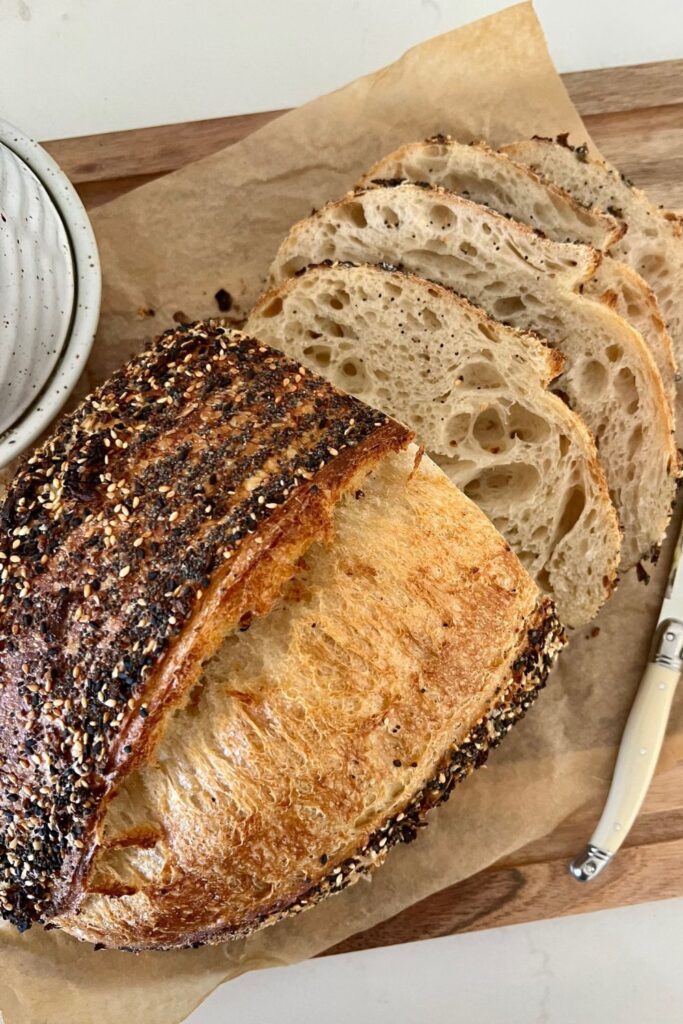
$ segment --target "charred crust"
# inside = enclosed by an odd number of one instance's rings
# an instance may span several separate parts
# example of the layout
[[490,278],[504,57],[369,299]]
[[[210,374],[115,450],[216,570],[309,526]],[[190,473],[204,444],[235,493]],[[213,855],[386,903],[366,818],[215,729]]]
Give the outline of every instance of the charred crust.
[[569,142],[569,133],[565,132],[559,134],[554,138],[535,134],[531,137],[533,141],[536,141],[553,144],[554,143],[566,149],[575,154],[577,159],[581,162],[588,162],[589,158],[588,146],[585,142],[577,146],[574,145]]
[[635,569],[638,582],[642,583],[646,585],[650,582],[650,575],[644,567],[641,561],[636,563]]
[[386,178],[377,177],[371,180],[371,185],[379,187],[387,187],[391,188],[396,187],[406,182],[408,179],[402,177]]
[[[511,675],[498,700],[482,719],[476,723],[464,741],[448,750],[429,779],[425,780],[419,791],[403,809],[390,818],[351,855],[336,863],[334,867],[307,889],[294,897],[273,903],[241,926],[192,935],[182,945],[189,947],[244,937],[256,930],[297,914],[315,905],[326,897],[340,892],[383,862],[389,850],[400,843],[411,843],[427,825],[429,812],[448,800],[455,785],[486,763],[490,751],[498,746],[514,725],[523,718],[547,682],[550,670],[559,652],[566,642],[566,634],[556,615],[553,602],[545,598],[539,604],[527,628],[523,648],[511,666]],[[160,947],[140,946],[125,947],[130,953]],[[323,852],[320,856],[321,866],[328,867],[329,855]]]
[[0,512],[0,914],[22,930],[55,914],[83,875],[92,852],[94,823],[108,794],[129,769],[155,724],[153,679],[184,628],[200,611],[208,588],[237,574],[247,552],[285,516],[300,515],[346,467],[364,464],[364,452],[402,448],[412,437],[406,429],[338,390],[291,359],[213,320],[168,330],[62,420],[53,436],[20,466]]
[[224,288],[219,288],[214,297],[220,312],[228,312],[232,309],[233,303],[233,299],[231,293]]

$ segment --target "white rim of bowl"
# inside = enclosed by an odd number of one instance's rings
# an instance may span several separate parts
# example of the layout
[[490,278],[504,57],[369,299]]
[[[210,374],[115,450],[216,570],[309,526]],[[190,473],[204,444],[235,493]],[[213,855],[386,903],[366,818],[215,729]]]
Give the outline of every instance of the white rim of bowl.
[[[26,187],[25,201],[30,202],[33,189],[39,194],[33,227],[35,235],[29,234],[16,249],[8,252],[10,282],[12,277],[12,252],[18,256],[16,282],[17,290],[28,284],[33,289],[34,274],[40,277],[40,263],[50,274],[44,294],[34,293],[31,297],[42,301],[27,302],[28,309],[16,307],[16,328],[12,331],[11,315],[8,334],[0,340],[5,362],[0,369],[0,437],[20,422],[46,384],[57,365],[68,342],[73,321],[76,290],[74,256],[63,220],[45,187],[25,161],[0,141],[0,163],[6,175],[0,186],[12,192],[12,175],[16,173],[18,188]],[[0,196],[0,213],[6,214],[20,196]],[[52,223],[56,232],[47,243],[48,249],[42,247],[40,235]],[[53,273],[61,277],[62,288],[55,289],[51,301],[46,299],[52,284],[58,279]],[[39,347],[29,346],[30,355],[21,347],[28,337]],[[31,320],[31,306],[43,321],[42,326]],[[54,347],[47,342],[47,333],[53,328]],[[33,274],[28,270],[35,251],[36,263]],[[42,251],[33,250],[31,243],[34,239]],[[14,353],[9,351],[19,347],[16,362]],[[10,216],[10,235],[13,223]],[[23,360],[24,366],[16,372]],[[0,260],[6,257],[0,252]],[[16,301],[10,298],[10,306]]]
[[102,286],[99,256],[94,233],[83,204],[67,176],[41,146],[10,124],[0,119],[0,141],[27,164],[45,187],[63,222],[72,251],[75,274],[75,294],[71,329],[56,366],[39,394],[17,423],[0,436],[0,469],[25,451],[49,425],[62,408],[82,374],[92,347],[99,319]]

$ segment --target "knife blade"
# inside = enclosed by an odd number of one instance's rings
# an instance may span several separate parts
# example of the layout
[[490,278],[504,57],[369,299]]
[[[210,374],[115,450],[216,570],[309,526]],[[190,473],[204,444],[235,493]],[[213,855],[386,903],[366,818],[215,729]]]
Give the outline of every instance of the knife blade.
[[683,523],[675,547],[667,580],[667,584],[658,619],[658,626],[667,618],[677,619],[683,622],[683,571],[679,572],[683,553]]

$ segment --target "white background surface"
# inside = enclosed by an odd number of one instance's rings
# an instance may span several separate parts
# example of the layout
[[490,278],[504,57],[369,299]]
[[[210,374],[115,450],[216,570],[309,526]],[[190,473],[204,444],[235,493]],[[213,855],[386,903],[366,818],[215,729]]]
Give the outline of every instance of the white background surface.
[[[414,43],[505,7],[505,0],[0,0],[0,115],[40,140],[271,109],[299,104],[393,60]],[[544,27],[551,53],[561,71],[683,57],[683,5],[681,0],[536,0],[536,9]]]
[[498,929],[310,961],[296,966],[252,973],[218,989],[188,1020],[187,1024],[431,1024],[592,1024],[680,1024],[683,1019],[683,974],[681,970],[683,898],[621,909]]

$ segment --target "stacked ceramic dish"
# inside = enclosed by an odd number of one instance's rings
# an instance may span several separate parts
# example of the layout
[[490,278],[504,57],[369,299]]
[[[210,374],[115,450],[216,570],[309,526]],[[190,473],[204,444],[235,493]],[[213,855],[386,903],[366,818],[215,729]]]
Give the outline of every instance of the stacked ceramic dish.
[[101,278],[95,238],[83,206],[68,179],[43,148],[10,125],[0,120],[0,468],[8,463],[35,440],[56,415],[77,382],[91,348],[99,315]]

